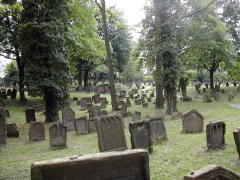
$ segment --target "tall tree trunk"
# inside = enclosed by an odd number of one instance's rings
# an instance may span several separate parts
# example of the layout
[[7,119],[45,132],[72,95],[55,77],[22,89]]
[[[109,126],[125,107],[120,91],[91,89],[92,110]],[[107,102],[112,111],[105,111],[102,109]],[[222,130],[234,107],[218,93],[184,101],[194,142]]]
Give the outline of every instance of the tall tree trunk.
[[19,72],[19,83],[18,81],[19,86],[20,102],[21,103],[25,103],[27,100],[25,96],[24,89],[24,76],[25,78],[24,73],[25,75],[24,69],[24,65],[21,61],[21,58],[18,52],[16,54],[16,59]]
[[53,88],[45,88],[44,95],[45,102],[46,108],[46,117],[45,122],[48,123],[55,122],[59,120],[58,107],[58,101],[56,95],[55,89]]
[[89,71],[87,70],[86,70],[84,72],[84,86],[85,88],[89,86],[88,85]]
[[161,57],[158,55],[157,54],[156,61],[156,71],[155,75],[156,87],[156,101],[155,108],[158,109],[164,109],[164,101],[163,88],[164,90],[163,82],[162,61]]
[[186,86],[183,86],[181,87],[182,95],[184,98],[187,97],[187,90]]
[[214,88],[214,71],[212,70],[209,71],[210,75],[210,87],[212,91]]
[[80,68],[78,71],[78,85],[82,86],[82,70]]
[[101,0],[101,7],[97,2],[97,0],[95,2],[97,3],[101,11],[103,26],[103,34],[105,42],[106,53],[106,57],[108,66],[108,70],[109,70],[108,74],[110,89],[111,100],[112,108],[113,111],[118,111],[120,110],[117,102],[116,96],[116,92],[114,78],[113,71],[112,58],[112,54],[111,52],[109,39],[107,27],[106,13],[105,4],[105,0]]

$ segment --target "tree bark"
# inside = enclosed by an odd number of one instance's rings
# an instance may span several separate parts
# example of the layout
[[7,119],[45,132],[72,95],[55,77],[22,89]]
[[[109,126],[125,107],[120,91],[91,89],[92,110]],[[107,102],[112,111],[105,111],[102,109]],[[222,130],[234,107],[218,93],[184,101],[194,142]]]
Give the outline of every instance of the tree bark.
[[88,87],[88,84],[89,72],[90,71],[86,70],[84,72],[84,88]]
[[55,88],[45,88],[44,94],[44,98],[46,107],[46,117],[45,122],[48,123],[55,122],[59,120],[58,107],[58,103],[57,99],[55,95],[56,95],[56,93],[54,89]]
[[27,100],[25,96],[24,87],[24,80],[25,76],[23,75],[25,75],[24,68],[25,67],[23,63],[21,62],[21,58],[18,52],[16,54],[16,59],[19,72],[19,83],[18,81],[19,86],[20,102],[22,104],[26,102]]
[[164,90],[163,82],[163,78],[162,65],[162,61],[160,56],[158,55],[157,54],[156,61],[156,72],[155,77],[156,75],[155,79],[156,83],[156,101],[155,108],[158,109],[164,109],[164,101],[163,88]]
[[110,89],[111,100],[112,108],[113,111],[118,111],[120,110],[117,102],[116,96],[116,92],[114,78],[113,71],[112,58],[112,54],[111,52],[109,39],[107,27],[106,13],[105,4],[105,0],[101,0],[101,6],[97,3],[101,11],[103,27],[103,36],[105,41],[106,55],[107,62],[108,66],[108,70],[109,70],[108,74]]
[[214,88],[214,71],[212,70],[209,71],[210,75],[210,87],[212,91]]
[[82,86],[82,70],[80,68],[78,71],[78,85]]

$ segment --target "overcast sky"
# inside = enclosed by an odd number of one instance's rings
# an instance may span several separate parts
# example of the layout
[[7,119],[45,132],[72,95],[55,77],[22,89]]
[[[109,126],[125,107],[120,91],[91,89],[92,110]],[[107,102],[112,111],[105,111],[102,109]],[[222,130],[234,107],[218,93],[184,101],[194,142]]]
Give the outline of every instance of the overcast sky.
[[[108,8],[109,7],[116,6],[116,8],[124,13],[124,18],[129,26],[131,26],[131,29],[135,28],[135,31],[131,31],[133,35],[134,39],[137,39],[139,35],[138,36],[137,32],[141,31],[134,26],[138,24],[139,24],[144,17],[144,13],[143,9],[146,0],[106,0],[106,4]],[[4,59],[0,55],[0,77],[4,76],[3,75],[3,71],[7,63],[9,63],[12,61]]]

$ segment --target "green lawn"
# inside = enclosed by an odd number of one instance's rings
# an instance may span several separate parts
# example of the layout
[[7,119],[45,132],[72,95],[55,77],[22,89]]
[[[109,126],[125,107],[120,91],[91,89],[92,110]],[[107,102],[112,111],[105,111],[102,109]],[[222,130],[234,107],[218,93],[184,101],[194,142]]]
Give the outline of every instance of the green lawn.
[[[238,156],[234,142],[232,133],[236,128],[240,126],[240,121],[239,110],[232,108],[218,102],[208,103],[197,101],[191,102],[178,102],[178,111],[185,112],[191,109],[196,109],[205,116],[205,125],[209,122],[222,120],[226,122],[226,149],[214,152],[206,152],[206,136],[205,132],[200,134],[181,134],[181,120],[172,120],[167,117],[165,123],[168,136],[168,140],[160,144],[153,146],[153,152],[150,156],[150,165],[151,179],[156,180],[167,180],[182,179],[183,176],[190,172],[211,164],[215,164],[223,166],[235,172],[240,174],[240,164],[235,163]],[[76,136],[74,132],[68,132],[68,148],[61,150],[52,150],[49,148],[48,129],[50,125],[46,125],[46,140],[42,142],[30,143],[28,140],[28,126],[25,122],[25,115],[22,106],[14,106],[12,101],[6,109],[10,109],[11,117],[6,120],[10,123],[17,122],[20,132],[20,137],[17,139],[7,139],[7,146],[0,148],[0,178],[13,179],[18,179],[22,180],[26,179],[30,179],[30,168],[32,163],[36,161],[45,160],[84,154],[99,152],[97,142],[97,137],[96,133],[82,136]],[[128,110],[133,111],[137,110],[142,112],[142,116],[144,117],[148,115],[153,116],[155,112],[154,106],[151,102],[149,109],[142,108],[142,106],[134,106]],[[80,111],[80,107],[76,107],[76,102],[73,101],[71,105],[75,112],[77,117],[87,115],[84,111]],[[131,148],[128,124],[131,120],[131,118],[125,118],[126,129],[125,130],[127,138],[128,147]],[[72,93],[70,97],[77,97],[90,96],[93,94],[81,93]],[[44,121],[44,115],[41,113],[36,113],[37,120]],[[238,95],[233,103],[240,102]],[[189,94],[194,93],[190,88]],[[110,111],[111,107],[107,106],[108,110]],[[35,101],[37,99],[30,99]]]

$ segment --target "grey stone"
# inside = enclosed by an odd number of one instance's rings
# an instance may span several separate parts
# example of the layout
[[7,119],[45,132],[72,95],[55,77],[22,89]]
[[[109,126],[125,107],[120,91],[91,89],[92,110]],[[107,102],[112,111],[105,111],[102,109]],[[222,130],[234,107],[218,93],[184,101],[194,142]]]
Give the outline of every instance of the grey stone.
[[29,134],[29,141],[41,141],[45,140],[45,131],[44,124],[40,122],[32,122],[30,123]]
[[66,130],[73,131],[75,130],[74,125],[75,113],[71,108],[67,108],[63,110],[62,117],[62,119],[63,125],[68,129]]
[[167,135],[166,130],[163,119],[155,117],[149,119],[150,123],[151,137],[152,142],[156,142],[157,143],[162,141],[166,139],[167,139]]
[[101,117],[99,116],[101,116],[101,108],[98,106],[94,106],[90,108],[89,111],[89,118]]
[[185,133],[198,133],[203,131],[204,125],[204,117],[196,110],[192,110],[186,113],[182,116],[182,132]]
[[89,132],[89,126],[88,122],[87,117],[79,117],[81,118],[74,119],[74,125],[76,134],[79,135],[88,134]]
[[63,148],[67,146],[67,128],[63,126],[64,125],[60,122],[56,122],[58,123],[54,123],[49,129],[49,139],[50,147],[53,148]]
[[133,114],[133,121],[140,121],[141,119],[141,112],[135,111]]
[[237,129],[237,130],[233,132],[233,134],[236,146],[238,154],[239,160],[240,158],[240,128]]
[[13,124],[7,124],[7,137],[12,138],[18,138],[19,136],[19,131],[17,127],[16,123],[11,123]]

